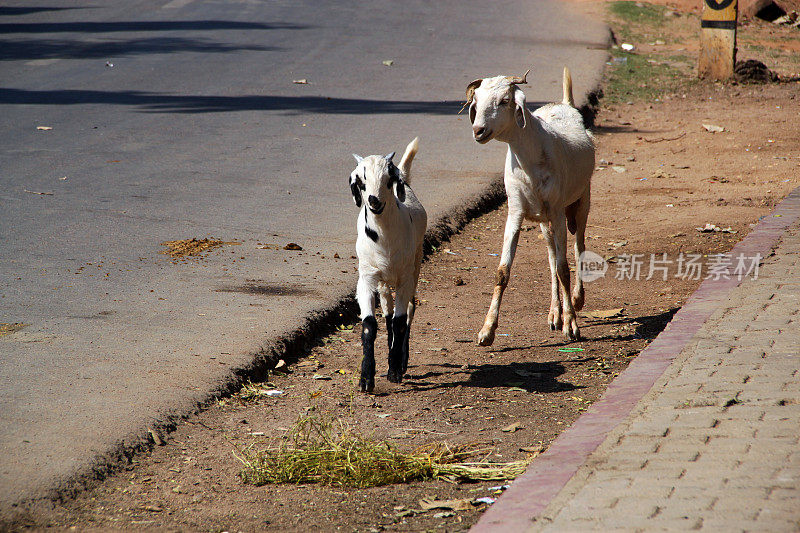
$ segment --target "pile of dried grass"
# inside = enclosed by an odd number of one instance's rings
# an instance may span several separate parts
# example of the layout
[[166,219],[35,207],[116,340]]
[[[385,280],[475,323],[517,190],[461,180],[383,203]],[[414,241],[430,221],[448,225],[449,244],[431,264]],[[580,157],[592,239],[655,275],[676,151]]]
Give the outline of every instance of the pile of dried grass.
[[242,243],[236,242],[227,242],[211,238],[200,239],[193,238],[189,239],[162,242],[161,245],[168,248],[159,253],[169,255],[175,258],[181,258],[189,256],[196,256],[206,251],[225,245],[236,245]]
[[245,482],[257,485],[272,483],[315,483],[362,488],[428,479],[440,479],[453,482],[466,481],[510,480],[522,474],[534,455],[522,461],[506,463],[491,463],[481,460],[474,462],[461,462],[469,458],[487,454],[491,451],[477,444],[451,447],[443,442],[406,451],[394,447],[389,442],[372,439],[356,433],[339,420],[325,420],[307,416],[300,420],[286,438],[278,445],[259,452],[243,451],[236,457],[245,465],[240,475]]

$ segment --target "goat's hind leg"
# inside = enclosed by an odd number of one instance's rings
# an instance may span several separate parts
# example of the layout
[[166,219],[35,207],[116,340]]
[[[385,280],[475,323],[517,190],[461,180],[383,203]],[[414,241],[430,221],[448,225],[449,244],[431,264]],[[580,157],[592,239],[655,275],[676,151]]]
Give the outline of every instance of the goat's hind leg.
[[386,283],[380,283],[378,286],[378,291],[380,299],[380,303],[386,323],[387,333],[388,347],[391,348],[393,339],[393,333],[392,322],[394,310],[394,300],[391,289]]
[[377,333],[377,322],[374,316],[374,293],[372,289],[373,285],[360,276],[357,287],[357,299],[359,304],[362,321],[362,334],[361,338],[363,355],[361,367],[361,374],[359,384],[362,392],[371,392],[374,390],[375,374],[374,344]]
[[566,258],[567,236],[566,219],[562,216],[555,219],[552,224],[553,236],[553,240],[555,247],[556,265],[556,269],[559,285],[559,289],[563,323],[562,330],[565,337],[569,340],[576,340],[580,339],[580,334],[577,322],[575,310],[573,306],[570,291],[570,274],[569,265]]
[[414,295],[413,287],[403,286],[397,287],[396,294],[394,315],[392,320],[393,336],[392,344],[390,348],[388,361],[389,367],[387,378],[390,382],[397,383],[401,383],[402,379],[408,359],[408,352],[409,342],[408,335],[410,323],[408,315],[409,310]]
[[582,266],[581,257],[585,251],[585,236],[589,210],[590,206],[590,195],[588,190],[576,203],[577,208],[574,212],[575,236],[574,252],[575,254],[575,264],[576,282],[572,292],[572,303],[575,311],[580,311],[583,307],[585,299],[585,295],[582,276]]
[[554,331],[562,328],[562,311],[559,292],[559,281],[557,271],[557,264],[554,238],[549,223],[540,223],[540,228],[548,250],[548,260],[551,276],[551,300],[548,318],[548,322],[550,329]]
[[413,296],[408,305],[407,324],[406,333],[404,341],[403,353],[402,370],[403,376],[407,372],[410,349],[410,337],[411,325],[413,321],[415,312],[415,302]]

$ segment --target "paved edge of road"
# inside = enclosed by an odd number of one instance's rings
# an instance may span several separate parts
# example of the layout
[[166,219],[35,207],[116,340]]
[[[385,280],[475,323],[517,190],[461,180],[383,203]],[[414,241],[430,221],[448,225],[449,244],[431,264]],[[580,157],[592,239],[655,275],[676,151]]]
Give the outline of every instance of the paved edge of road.
[[[545,453],[537,457],[528,468],[481,518],[471,531],[477,533],[523,531],[531,527],[534,519],[542,513],[613,429],[626,419],[637,405],[715,311],[728,299],[730,292],[746,280],[731,277],[703,281],[666,327],[630,364],[627,369],[611,382],[603,396],[596,402],[569,428],[558,436]],[[761,219],[750,233],[731,250],[730,254],[768,257],[784,233],[800,216],[800,187],[788,194],[771,213]]]

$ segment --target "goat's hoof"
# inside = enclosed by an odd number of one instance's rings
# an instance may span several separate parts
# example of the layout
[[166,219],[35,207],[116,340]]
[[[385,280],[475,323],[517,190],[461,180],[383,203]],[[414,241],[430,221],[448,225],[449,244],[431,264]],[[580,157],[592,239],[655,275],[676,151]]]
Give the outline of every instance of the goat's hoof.
[[402,382],[403,372],[399,370],[394,370],[390,369],[387,375],[387,378],[389,382],[396,383],[400,383]]
[[479,332],[478,339],[478,344],[481,346],[490,346],[493,344],[495,337],[495,333],[493,330],[484,328]]
[[580,331],[577,325],[573,324],[571,328],[568,324],[565,326],[563,332],[566,340],[571,341],[577,341],[581,340],[581,336]]
[[361,391],[364,392],[369,393],[373,392],[374,388],[374,378],[366,378],[362,377],[359,382]]
[[549,326],[551,331],[555,331],[557,329],[555,323],[551,322],[549,322]]

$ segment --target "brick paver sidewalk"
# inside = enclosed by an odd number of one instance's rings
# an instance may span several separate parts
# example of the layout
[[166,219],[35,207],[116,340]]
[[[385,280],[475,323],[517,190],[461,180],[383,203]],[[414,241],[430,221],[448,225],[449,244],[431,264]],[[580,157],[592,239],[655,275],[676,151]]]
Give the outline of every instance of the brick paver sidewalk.
[[[650,347],[657,353],[679,345],[673,356],[645,356],[637,368],[630,367],[632,378],[623,373],[593,413],[589,413],[551,447],[552,456],[536,464],[502,497],[473,530],[480,531],[553,531],[614,530],[639,531],[702,529],[713,531],[800,531],[800,221],[800,191],[795,191],[771,217],[791,217],[789,228],[772,229],[773,237],[782,236],[774,253],[763,262],[757,279],[747,279],[739,285],[704,284],[683,310],[685,317],[669,327]],[[635,378],[650,374],[656,383],[633,408],[625,392],[642,385]],[[739,247],[753,250],[769,242],[758,227]],[[714,291],[725,294],[714,302]],[[570,471],[569,463],[579,465]]]
[[747,282],[734,291],[727,303],[711,317],[643,402],[643,406],[603,444],[536,523],[546,531],[598,529],[603,530],[708,529],[718,531],[754,530],[775,532],[800,530],[800,317],[800,229],[795,225],[785,236],[774,257],[764,262],[758,279]]

